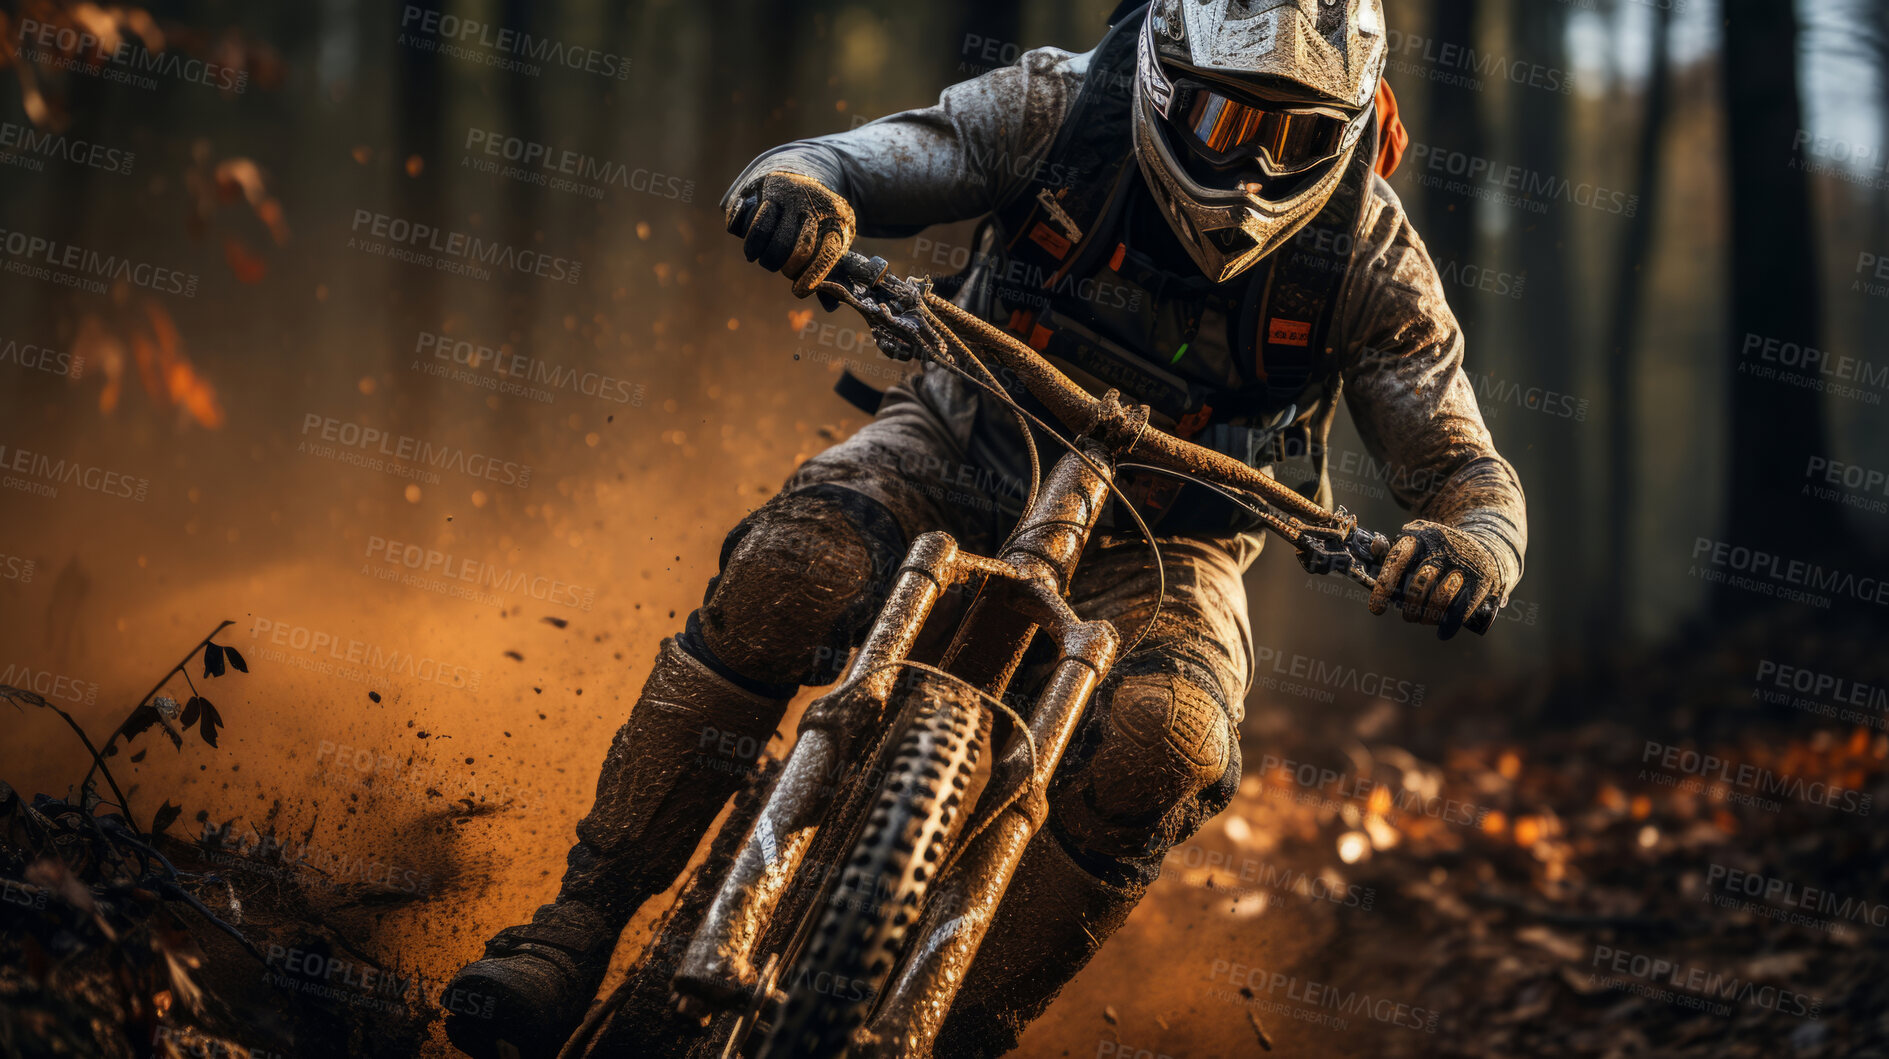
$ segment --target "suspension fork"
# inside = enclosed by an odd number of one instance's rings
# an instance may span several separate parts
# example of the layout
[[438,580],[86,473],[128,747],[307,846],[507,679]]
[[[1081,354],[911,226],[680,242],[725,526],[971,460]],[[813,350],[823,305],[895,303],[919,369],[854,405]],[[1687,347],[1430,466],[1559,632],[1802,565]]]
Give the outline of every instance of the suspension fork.
[[[913,543],[879,616],[839,686],[808,705],[786,766],[692,939],[672,982],[683,1013],[696,1017],[765,1000],[772,983],[761,981],[754,956],[777,910],[797,878],[817,832],[828,820],[840,779],[872,741],[860,735],[884,730],[888,707],[918,634],[946,589],[983,575],[986,585],[969,608],[946,652],[943,667],[991,694],[1001,696],[1041,622],[1063,643],[1074,625],[1096,625],[1112,645],[1114,632],[1104,623],[1079,623],[1062,598],[1107,497],[1109,481],[1072,454],[1060,458],[1002,556],[995,560],[960,551],[949,534],[925,533]],[[1086,453],[1109,476],[1112,460],[1098,444],[1083,442]],[[1062,704],[1071,730],[1087,698],[1086,691]],[[1047,759],[1051,770],[1066,736]],[[1050,745],[1038,736],[1039,756]]]
[[[866,1055],[927,1057],[1026,849],[1047,815],[1047,788],[1093,694],[1111,668],[1119,648],[1118,633],[1108,621],[1081,621],[1064,598],[1078,558],[1092,531],[1110,482],[1069,454],[1057,463],[1049,496],[1056,498],[1023,525],[996,565],[1012,570],[1014,596],[1005,614],[992,617],[990,625],[1027,621],[1031,624],[1013,653],[963,650],[959,675],[984,672],[998,695],[1014,673],[1032,634],[1039,627],[1053,638],[1060,649],[1049,680],[1028,714],[1028,740],[1016,737],[986,786],[986,801],[1009,791],[1019,792],[970,842],[931,890],[898,974],[867,1026]],[[962,629],[973,637],[988,628],[974,609]],[[1096,447],[1097,463],[1108,471],[1109,459]]]
[[722,1009],[767,999],[754,995],[772,984],[759,981],[753,956],[777,908],[792,885],[836,794],[839,782],[857,755],[860,733],[880,730],[901,670],[921,628],[945,590],[968,575],[954,540],[945,533],[926,533],[913,542],[879,616],[838,687],[810,704],[798,726],[796,742],[778,781],[692,939],[672,981],[683,1014],[700,1017]]

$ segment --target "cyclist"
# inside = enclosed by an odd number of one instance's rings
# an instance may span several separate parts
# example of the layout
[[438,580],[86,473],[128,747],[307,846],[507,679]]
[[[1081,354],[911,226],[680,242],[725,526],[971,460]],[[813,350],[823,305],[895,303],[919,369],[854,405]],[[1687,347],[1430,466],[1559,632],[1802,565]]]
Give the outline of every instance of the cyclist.
[[[1030,50],[1016,64],[945,89],[937,105],[765,152],[736,179],[723,203],[747,256],[811,294],[857,235],[904,236],[938,223],[983,217],[970,270],[955,280],[954,300],[1034,345],[1079,383],[1150,405],[1155,425],[1265,468],[1330,505],[1324,442],[1341,395],[1371,455],[1393,468],[1392,491],[1416,515],[1395,539],[1370,606],[1453,632],[1486,597],[1504,598],[1521,577],[1526,535],[1523,493],[1514,470],[1495,450],[1462,366],[1463,339],[1426,250],[1386,181],[1404,140],[1381,76],[1387,50],[1381,0],[1162,0],[1119,16],[1092,51]],[[1028,476],[1024,439],[1011,412],[946,371],[926,370],[891,388],[864,429],[795,469],[780,492],[730,532],[701,606],[661,648],[639,698],[611,746],[556,900],[496,936],[448,988],[495,1000],[487,1017],[447,1015],[451,1039],[473,1055],[496,1055],[501,1038],[527,1055],[555,1053],[593,999],[620,931],[641,902],[669,887],[799,687],[830,682],[876,611],[909,541],[936,528],[989,555],[1014,519]],[[1254,666],[1243,576],[1260,542],[1241,512],[1199,487],[1123,474],[1120,484],[1153,526],[1167,571],[1157,624],[1099,690],[1050,792],[1051,816],[1029,849],[939,1039],[939,1055],[1004,1052],[1122,922],[1156,876],[1166,851],[1230,802],[1242,772],[1238,731]],[[1132,634],[1152,616],[1161,587],[1145,543],[1118,511],[1106,518],[1070,589],[1075,610]]]

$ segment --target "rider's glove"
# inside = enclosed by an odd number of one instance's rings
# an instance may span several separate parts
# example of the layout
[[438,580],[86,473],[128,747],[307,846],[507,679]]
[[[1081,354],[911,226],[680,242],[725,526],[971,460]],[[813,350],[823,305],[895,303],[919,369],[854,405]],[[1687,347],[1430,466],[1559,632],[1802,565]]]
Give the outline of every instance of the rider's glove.
[[1405,525],[1384,559],[1369,605],[1373,614],[1382,614],[1393,599],[1401,599],[1405,621],[1439,625],[1439,638],[1450,639],[1485,600],[1504,591],[1497,563],[1489,549],[1470,534],[1436,522],[1416,520]]
[[[805,298],[831,272],[851,244],[856,233],[856,219],[849,202],[810,177],[784,171],[769,173],[751,183],[729,203],[726,221],[729,233],[744,237],[745,257],[794,281],[794,294]],[[744,200],[758,201],[744,232],[737,228],[742,222]]]

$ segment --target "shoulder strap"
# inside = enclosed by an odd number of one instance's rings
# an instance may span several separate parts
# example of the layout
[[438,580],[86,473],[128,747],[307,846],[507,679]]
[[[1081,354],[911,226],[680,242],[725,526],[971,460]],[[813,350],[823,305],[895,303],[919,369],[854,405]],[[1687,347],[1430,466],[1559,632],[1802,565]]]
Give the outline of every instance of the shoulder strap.
[[1372,120],[1358,143],[1339,186],[1320,213],[1274,254],[1262,281],[1250,286],[1237,335],[1252,346],[1236,359],[1255,368],[1255,382],[1263,386],[1270,405],[1293,401],[1310,386],[1331,376],[1338,360],[1338,343],[1333,328],[1337,299],[1349,270],[1377,154],[1376,123]]
[[1139,10],[1115,23],[1092,53],[1084,82],[1047,153],[1023,191],[995,211],[1006,258],[1021,265],[1022,275],[1036,279],[1032,286],[1052,285],[1072,264],[1100,223],[1118,184],[1119,169],[1132,157],[1132,103],[1137,39],[1144,12]]

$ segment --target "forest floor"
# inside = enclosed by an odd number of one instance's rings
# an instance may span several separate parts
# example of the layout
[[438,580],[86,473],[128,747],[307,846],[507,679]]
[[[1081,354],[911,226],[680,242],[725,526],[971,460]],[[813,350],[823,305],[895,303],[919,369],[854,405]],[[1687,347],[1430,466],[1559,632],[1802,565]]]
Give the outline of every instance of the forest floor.
[[[1815,673],[1879,673],[1879,639],[1842,625],[1783,627],[1759,618],[1642,654],[1580,660],[1525,682],[1468,687],[1418,705],[1331,712],[1308,728],[1301,711],[1258,701],[1248,725],[1245,777],[1234,805],[1170,854],[1165,872],[1133,917],[1025,1037],[1020,1056],[1294,1056],[1777,1055],[1811,1057],[1889,1054],[1889,980],[1883,956],[1889,923],[1889,840],[1873,820],[1889,757],[1880,708],[1863,723],[1821,715],[1833,695],[1783,694],[1756,659],[1789,659]],[[388,1056],[438,1053],[439,982],[380,958],[373,938],[380,916],[414,902],[462,901],[464,890],[309,870],[295,863],[296,835],[273,836],[266,820],[243,837],[184,820],[140,850],[58,802],[28,800],[0,790],[0,1055]],[[439,881],[461,872],[446,838],[488,809],[447,804],[404,825],[401,849]],[[210,914],[244,934],[240,944]]]
[[1398,1056],[1852,1056],[1889,1054],[1889,862],[1876,812],[1885,795],[1886,717],[1878,703],[1861,724],[1805,716],[1836,700],[1793,692],[1768,702],[1780,681],[1757,660],[1789,659],[1816,674],[1880,674],[1879,638],[1848,627],[1801,627],[1758,619],[1652,653],[1582,661],[1520,686],[1493,685],[1407,709],[1333,718],[1322,731],[1281,724],[1247,747],[1247,778],[1231,808],[1170,856],[1168,869],[1116,943],[1106,947],[1025,1040],[1025,1054],[1052,1056]]

